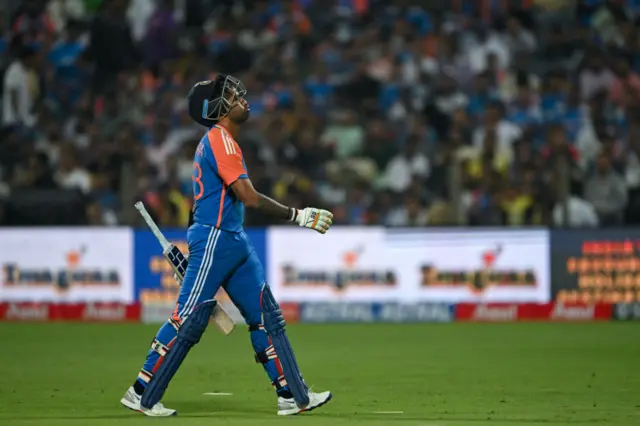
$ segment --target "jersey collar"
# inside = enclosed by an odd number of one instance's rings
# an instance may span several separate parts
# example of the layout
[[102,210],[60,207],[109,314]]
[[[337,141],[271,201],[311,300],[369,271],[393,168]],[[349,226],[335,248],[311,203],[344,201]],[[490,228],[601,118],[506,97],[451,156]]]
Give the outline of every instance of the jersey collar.
[[224,130],[230,135],[231,135],[231,132],[224,126],[220,124],[216,124],[214,127],[220,128]]

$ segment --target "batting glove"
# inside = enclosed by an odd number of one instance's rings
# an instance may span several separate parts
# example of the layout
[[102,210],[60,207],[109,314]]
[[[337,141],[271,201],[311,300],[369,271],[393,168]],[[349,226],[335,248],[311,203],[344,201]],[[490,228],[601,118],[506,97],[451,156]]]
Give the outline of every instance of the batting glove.
[[300,226],[312,229],[322,234],[326,233],[332,223],[333,214],[326,210],[309,207],[301,210],[293,209],[291,220],[295,222]]

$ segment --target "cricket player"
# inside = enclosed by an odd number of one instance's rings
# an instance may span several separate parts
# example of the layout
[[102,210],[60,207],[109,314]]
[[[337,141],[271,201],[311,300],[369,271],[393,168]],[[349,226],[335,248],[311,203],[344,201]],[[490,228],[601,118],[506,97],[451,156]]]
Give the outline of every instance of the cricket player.
[[220,74],[214,81],[203,81],[196,84],[188,95],[189,114],[196,121],[209,129],[200,142],[195,152],[193,180],[194,200],[193,224],[188,228],[189,262],[173,314],[161,328],[153,340],[145,362],[137,378],[120,401],[124,406],[149,416],[162,417],[174,415],[176,411],[163,406],[160,401],[170,381],[189,351],[200,339],[206,328],[215,304],[214,297],[221,285],[239,309],[248,325],[256,361],[262,365],[276,391],[278,404],[277,415],[291,415],[314,409],[328,402],[333,395],[329,392],[310,392],[300,372],[285,330],[285,323],[279,306],[265,280],[264,271],[253,246],[243,228],[245,206],[258,209],[266,214],[290,221],[324,234],[332,224],[332,214],[328,211],[315,208],[298,209],[285,206],[256,191],[249,179],[241,148],[235,139],[241,126],[249,117],[250,108],[244,98],[246,90],[239,80],[229,75]]

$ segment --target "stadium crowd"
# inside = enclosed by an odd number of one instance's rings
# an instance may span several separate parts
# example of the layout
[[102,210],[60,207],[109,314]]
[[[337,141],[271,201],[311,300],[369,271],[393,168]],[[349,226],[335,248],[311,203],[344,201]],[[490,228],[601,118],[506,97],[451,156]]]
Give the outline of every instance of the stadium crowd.
[[[191,85],[223,71],[240,77],[247,87],[252,117],[239,138],[252,181],[258,189],[290,205],[329,207],[339,224],[381,224],[389,226],[474,225],[616,226],[640,222],[640,45],[637,26],[640,0],[471,0],[437,1],[387,0],[49,0],[7,2],[0,20],[2,123],[0,147],[0,224],[88,223],[94,225],[130,224],[136,217],[126,213],[136,199],[143,199],[163,226],[186,226],[191,205],[193,152],[205,129],[189,121],[184,98]],[[248,212],[247,225],[265,225],[267,219]]]

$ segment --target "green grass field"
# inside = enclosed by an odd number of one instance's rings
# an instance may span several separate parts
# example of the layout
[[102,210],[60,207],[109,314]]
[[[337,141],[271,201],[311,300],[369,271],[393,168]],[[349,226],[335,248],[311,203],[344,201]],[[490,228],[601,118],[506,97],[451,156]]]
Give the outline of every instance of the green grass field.
[[[311,413],[285,418],[277,418],[274,394],[260,366],[254,363],[247,332],[240,328],[226,339],[211,329],[188,358],[166,394],[164,404],[179,410],[179,417],[164,419],[145,418],[120,406],[119,399],[135,377],[157,326],[133,325],[33,324],[0,324],[0,425],[119,426],[149,425],[154,422],[177,425],[423,425],[427,426],[540,425],[640,425],[640,325],[629,323],[604,323],[600,324],[527,324],[325,325],[289,326],[290,334],[306,379],[319,390],[332,389],[335,398],[327,405]],[[230,392],[232,396],[204,396],[205,392]],[[403,412],[394,414],[376,414],[382,411]]]

